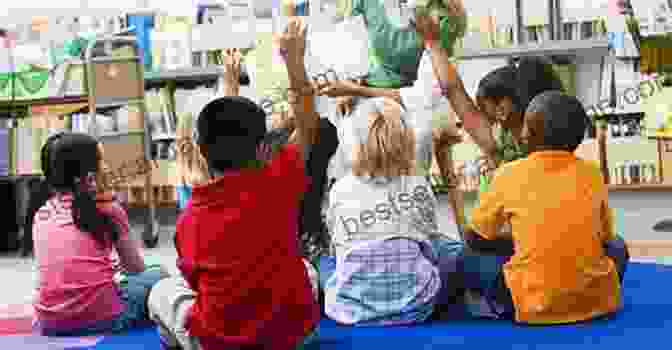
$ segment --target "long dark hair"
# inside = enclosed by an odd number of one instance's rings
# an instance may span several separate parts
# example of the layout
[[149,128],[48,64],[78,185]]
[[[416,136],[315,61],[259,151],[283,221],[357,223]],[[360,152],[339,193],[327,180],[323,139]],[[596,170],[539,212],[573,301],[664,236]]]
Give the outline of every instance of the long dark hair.
[[507,97],[512,100],[516,112],[523,113],[534,97],[545,91],[553,90],[564,91],[563,84],[553,67],[552,62],[543,56],[527,56],[519,59],[517,65],[513,64],[495,69],[487,74],[480,80],[477,91],[477,97],[492,98],[496,100]]
[[77,228],[92,235],[100,243],[119,241],[120,229],[109,216],[102,213],[96,208],[96,194],[95,189],[86,188],[81,182],[91,174],[99,171],[100,155],[98,148],[98,141],[89,135],[78,133],[60,133],[49,138],[42,149],[41,158],[42,167],[46,181],[39,189],[36,204],[41,200],[43,205],[53,193],[73,193],[72,213],[73,221]]
[[[49,199],[51,192],[46,179],[40,179],[30,183],[29,193],[30,193],[24,224],[24,231],[22,247],[22,254],[24,257],[30,255],[33,251],[33,229],[34,217],[37,212],[47,201]],[[44,177],[46,178],[50,170],[48,165],[49,153],[49,148],[54,141],[62,136],[62,133],[58,133],[48,137],[40,152],[41,167]]]

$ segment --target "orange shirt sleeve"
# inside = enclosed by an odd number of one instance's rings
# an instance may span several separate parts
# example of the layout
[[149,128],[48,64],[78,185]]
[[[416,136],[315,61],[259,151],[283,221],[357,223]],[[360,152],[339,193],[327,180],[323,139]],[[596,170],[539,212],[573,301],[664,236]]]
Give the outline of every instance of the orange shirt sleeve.
[[495,174],[489,187],[488,191],[481,193],[478,206],[472,210],[472,220],[471,228],[484,238],[492,240],[506,237],[499,237],[499,233],[502,227],[506,222],[506,218],[504,214],[504,200],[502,190],[506,188],[518,188],[518,186],[506,186],[507,177],[502,172],[503,168],[500,168]]

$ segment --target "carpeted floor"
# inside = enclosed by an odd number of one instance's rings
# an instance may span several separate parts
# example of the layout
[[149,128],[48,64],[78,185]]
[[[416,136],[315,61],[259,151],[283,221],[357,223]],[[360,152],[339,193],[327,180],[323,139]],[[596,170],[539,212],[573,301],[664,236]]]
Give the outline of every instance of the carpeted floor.
[[[635,348],[646,342],[654,343],[668,339],[667,329],[672,328],[672,301],[665,292],[672,289],[672,267],[650,263],[631,263],[626,274],[624,294],[624,310],[610,319],[566,326],[540,327],[517,326],[508,321],[468,320],[445,321],[409,327],[367,328],[342,327],[329,320],[322,321],[317,342],[305,350],[358,350],[381,349],[394,350],[421,349],[425,350],[450,348],[455,349],[558,349],[586,350],[603,349],[614,350]],[[97,339],[74,339],[72,344],[59,343],[53,340],[48,344],[43,340],[24,338],[0,337],[0,347],[14,349],[55,349],[60,350],[76,348],[94,350],[131,350],[160,349],[158,335],[153,328],[132,331],[122,335],[106,336],[96,343]]]
[[[632,348],[644,342],[655,342],[666,339],[665,329],[672,325],[672,299],[668,298],[666,292],[672,288],[672,268],[656,264],[672,264],[672,257],[636,259],[640,262],[631,264],[626,275],[624,300],[626,309],[612,320],[570,326],[538,328],[520,327],[504,321],[470,320],[454,321],[406,327],[365,329],[361,328],[341,327],[328,320],[322,322],[318,342],[305,350],[350,349],[354,350],[383,349],[397,350],[418,349],[443,349],[449,346],[467,349],[488,347],[506,349],[552,349],[570,346],[573,350],[602,348],[612,350]],[[1,258],[0,269],[6,281],[11,281],[3,290],[0,302],[11,306],[0,306],[0,348],[27,350],[63,350],[67,349],[114,350],[129,350],[160,349],[156,332],[153,328],[133,331],[122,335],[88,338],[49,338],[30,335],[31,327],[26,305],[33,282],[33,262],[29,259]],[[162,235],[159,247],[145,251],[148,255],[160,257],[174,271],[175,252],[172,243],[172,233],[174,229],[174,213],[160,213]],[[137,239],[142,229],[143,213],[130,212],[133,231]]]

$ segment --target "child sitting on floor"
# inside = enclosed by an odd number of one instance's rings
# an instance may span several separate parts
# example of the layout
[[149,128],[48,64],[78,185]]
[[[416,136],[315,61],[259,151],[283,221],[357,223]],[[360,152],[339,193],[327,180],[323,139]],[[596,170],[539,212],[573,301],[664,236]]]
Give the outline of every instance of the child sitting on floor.
[[[176,137],[176,143],[177,147],[176,158],[177,182],[176,188],[178,209],[183,210],[187,205],[188,200],[191,198],[191,193],[193,185],[207,182],[209,176],[206,162],[202,157],[192,138],[194,127],[194,118],[190,112],[181,116],[177,126]],[[192,100],[192,104],[204,106],[215,97],[209,96],[197,96],[198,102]]]
[[[150,288],[167,274],[160,269],[146,270],[137,243],[129,237],[129,224],[126,212],[110,198],[96,198],[96,177],[102,169],[102,156],[98,141],[85,134],[64,133],[52,136],[42,150],[42,168],[51,192],[47,200],[35,214],[33,228],[35,251],[39,274],[38,296],[34,304],[36,315],[36,327],[42,334],[50,336],[85,335],[110,332],[118,332],[150,323],[145,302]],[[129,273],[123,285],[118,285],[115,281],[116,271],[112,253],[116,250],[122,268]]]
[[321,285],[325,291],[325,315],[344,325],[373,326],[416,323],[425,321],[433,315],[437,306],[453,303],[461,288],[457,264],[462,244],[438,233],[436,213],[438,205],[430,184],[422,174],[416,174],[415,153],[415,134],[401,105],[392,99],[375,98],[364,101],[360,106],[365,113],[360,118],[354,119],[349,132],[353,137],[353,171],[335,182],[329,197],[328,219],[336,257],[322,257],[319,268]]
[[[250,100],[242,97],[224,97],[211,102],[204,108],[197,119],[195,141],[207,162],[212,180],[206,184],[194,187],[191,200],[178,219],[176,234],[176,247],[179,259],[178,264],[185,278],[166,279],[153,288],[149,298],[150,316],[157,322],[164,346],[189,350],[256,349],[292,350],[309,340],[319,321],[319,307],[312,291],[306,266],[300,255],[297,233],[300,201],[308,186],[304,162],[304,151],[312,140],[311,132],[316,129],[317,115],[305,109],[313,101],[299,98],[300,107],[295,108],[299,145],[285,145],[272,156],[263,140],[266,135],[266,116],[263,110]],[[291,21],[283,38],[289,53],[287,66],[293,91],[301,91],[309,84],[302,69],[305,44],[305,27],[299,25],[298,21]]]
[[181,115],[178,122],[176,133],[177,152],[176,156],[177,174],[177,182],[176,189],[178,209],[183,210],[186,206],[190,198],[193,185],[201,184],[208,181],[209,177],[207,165],[199,151],[192,137],[195,129],[195,118],[208,103],[220,96],[238,96],[240,88],[240,78],[242,56],[239,49],[225,49],[222,54],[225,70],[222,77],[221,91],[214,94],[206,92],[200,92],[192,95],[189,101],[188,112]]
[[485,298],[495,314],[502,317],[514,317],[517,322],[532,324],[557,324],[578,322],[613,313],[622,308],[621,285],[629,256],[623,239],[614,234],[613,223],[608,206],[608,191],[600,173],[593,163],[576,157],[574,153],[584,137],[588,119],[585,110],[577,99],[555,90],[537,95],[527,109],[524,119],[523,138],[531,152],[527,158],[506,164],[497,170],[488,191],[483,193],[478,207],[472,211],[472,228],[464,233],[469,248],[464,255],[465,287],[478,292]]

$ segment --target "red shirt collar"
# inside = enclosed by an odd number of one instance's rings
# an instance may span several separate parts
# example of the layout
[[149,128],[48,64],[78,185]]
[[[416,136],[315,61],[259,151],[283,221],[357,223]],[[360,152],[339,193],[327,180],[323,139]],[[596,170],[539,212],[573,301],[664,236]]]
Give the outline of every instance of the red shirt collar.
[[259,169],[244,169],[229,171],[203,184],[194,185],[192,191],[192,206],[202,206],[223,200],[227,198],[227,194],[230,196],[231,191],[226,191],[231,188],[244,188],[246,184],[255,181],[263,181],[259,176],[263,171]]

